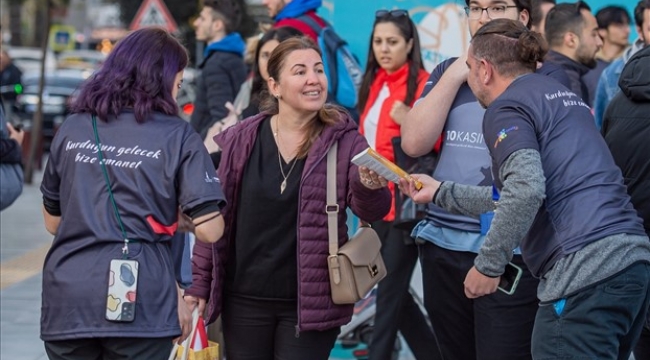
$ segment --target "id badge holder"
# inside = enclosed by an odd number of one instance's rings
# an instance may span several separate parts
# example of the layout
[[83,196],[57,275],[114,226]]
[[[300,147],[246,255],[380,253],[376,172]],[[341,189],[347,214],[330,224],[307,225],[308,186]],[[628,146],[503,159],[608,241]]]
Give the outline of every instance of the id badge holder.
[[[494,216],[494,212],[493,211],[480,214],[480,234],[484,236],[488,233],[492,221]],[[499,199],[499,194],[494,184],[492,188],[493,190],[493,194],[492,199],[496,205]]]
[[127,259],[128,251],[128,239],[123,250],[124,258],[111,260],[109,269],[107,299],[105,318],[110,321],[121,322],[132,322],[135,317],[136,302],[137,296],[138,276],[139,264],[137,260]]

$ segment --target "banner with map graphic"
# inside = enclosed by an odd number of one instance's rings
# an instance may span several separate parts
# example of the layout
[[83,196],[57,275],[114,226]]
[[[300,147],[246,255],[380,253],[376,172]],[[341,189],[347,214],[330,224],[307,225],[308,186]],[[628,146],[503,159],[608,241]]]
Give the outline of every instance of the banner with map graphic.
[[[364,66],[366,61],[372,27],[375,17],[375,11],[379,9],[404,9],[408,11],[418,28],[425,67],[429,72],[440,62],[450,57],[454,57],[463,53],[469,45],[470,37],[466,17],[464,11],[465,1],[461,0],[332,0],[323,0],[323,5],[317,12],[331,23],[338,34],[348,42],[352,51]],[[603,7],[615,4],[627,8],[629,16],[633,19],[633,9],[638,1],[632,0],[621,3],[615,3],[610,0],[586,0],[594,14]],[[630,37],[631,43],[636,36],[636,32],[633,28]],[[558,0],[559,3],[570,1]]]

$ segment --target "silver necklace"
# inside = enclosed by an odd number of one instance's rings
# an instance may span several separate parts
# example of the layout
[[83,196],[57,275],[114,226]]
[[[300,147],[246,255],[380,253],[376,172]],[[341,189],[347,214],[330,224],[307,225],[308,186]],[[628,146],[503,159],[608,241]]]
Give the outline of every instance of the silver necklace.
[[285,174],[283,169],[282,160],[280,149],[279,125],[279,117],[276,117],[276,129],[274,133],[273,133],[276,138],[277,145],[278,151],[278,162],[281,173],[283,180],[280,186],[280,192],[282,195],[286,188],[287,184],[287,180],[294,168],[297,162],[295,156],[292,162],[293,162],[288,172]]

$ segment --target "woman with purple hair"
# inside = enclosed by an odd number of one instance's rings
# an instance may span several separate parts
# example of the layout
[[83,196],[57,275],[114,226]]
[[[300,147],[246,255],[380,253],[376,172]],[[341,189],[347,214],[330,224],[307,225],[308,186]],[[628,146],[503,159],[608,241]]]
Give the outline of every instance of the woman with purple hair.
[[175,279],[170,243],[178,225],[179,213],[191,219],[197,239],[206,242],[216,242],[222,235],[224,223],[220,213],[225,201],[215,170],[198,134],[179,116],[175,99],[188,59],[186,49],[166,31],[158,28],[146,28],[131,33],[117,44],[100,69],[85,83],[71,109],[72,114],[65,121],[54,138],[41,186],[45,227],[55,237],[44,264],[41,327],[41,336],[50,359],[159,359],[168,357],[173,345],[187,337],[191,326],[190,316]]

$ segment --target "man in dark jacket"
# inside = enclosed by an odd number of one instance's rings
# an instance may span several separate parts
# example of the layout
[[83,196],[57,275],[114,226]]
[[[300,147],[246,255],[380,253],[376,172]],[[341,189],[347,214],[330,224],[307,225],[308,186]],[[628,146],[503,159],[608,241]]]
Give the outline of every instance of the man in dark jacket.
[[603,44],[598,32],[598,24],[588,5],[582,1],[574,3],[559,4],[550,10],[546,17],[545,28],[545,37],[549,44],[549,51],[545,59],[545,63],[549,62],[561,66],[567,74],[571,82],[570,90],[591,106],[590,95],[596,89],[589,89],[581,77],[597,66],[596,55]]
[[197,83],[197,96],[195,102],[195,109],[190,120],[191,124],[204,140],[212,126],[227,116],[229,110],[225,107],[226,102],[233,102],[247,74],[243,56],[245,44],[240,34],[233,31],[238,25],[241,18],[241,10],[236,0],[206,0],[200,15],[194,22],[197,40],[204,41],[207,45],[204,51],[204,59],[199,66],[201,73]]
[[[619,78],[619,86],[621,90],[612,101],[606,110],[603,123],[602,132],[615,160],[616,164],[621,168],[627,190],[630,195],[632,203],[643,220],[646,233],[650,235],[650,141],[650,76],[650,47],[646,47],[629,59]],[[636,359],[650,359],[650,320],[643,331],[634,353]]]

